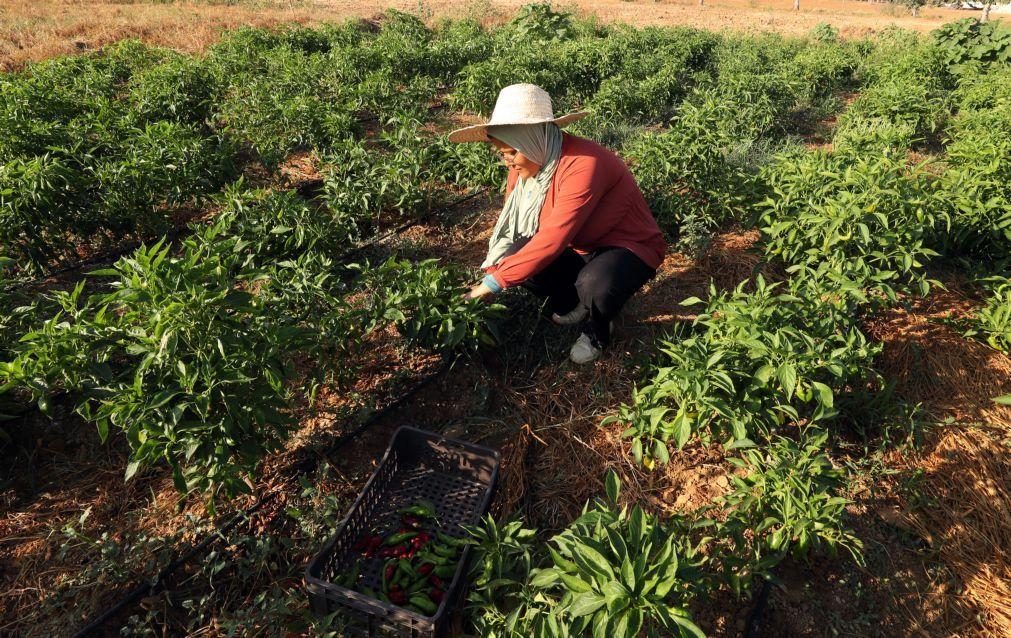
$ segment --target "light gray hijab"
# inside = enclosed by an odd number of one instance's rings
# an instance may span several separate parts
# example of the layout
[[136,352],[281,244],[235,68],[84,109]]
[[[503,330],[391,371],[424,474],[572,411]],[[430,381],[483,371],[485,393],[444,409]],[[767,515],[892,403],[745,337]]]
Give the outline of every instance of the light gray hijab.
[[489,250],[481,268],[492,266],[508,255],[516,252],[531,239],[538,229],[540,212],[561,154],[562,134],[558,126],[550,122],[545,123],[488,126],[488,135],[509,145],[541,167],[536,175],[527,179],[519,179],[504,205],[489,241]]

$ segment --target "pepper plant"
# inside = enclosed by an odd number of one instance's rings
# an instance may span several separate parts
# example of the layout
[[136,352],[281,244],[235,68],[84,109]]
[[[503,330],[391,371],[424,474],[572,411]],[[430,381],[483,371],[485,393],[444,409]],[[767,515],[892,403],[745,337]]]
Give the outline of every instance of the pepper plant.
[[856,304],[865,298],[857,286],[833,280],[825,272],[810,272],[787,285],[766,283],[760,275],[753,283],[754,291],[748,291],[749,282],[743,282],[734,291],[721,293],[712,287],[708,303],[696,298],[685,299],[683,305],[706,305],[689,330],[684,329],[659,345],[662,359],[649,382],[634,389],[631,403],[622,405],[616,414],[603,419],[602,426],[617,422],[626,426],[622,436],[631,440],[631,453],[635,461],[648,467],[669,462],[669,444],[681,449],[694,435],[735,447],[758,437],[767,438],[788,423],[828,421],[838,415],[838,401],[854,388],[872,382],[876,377],[870,366],[880,347],[871,343],[855,325]]
[[987,72],[967,73],[960,77],[958,88],[953,92],[959,108],[949,127],[945,170],[939,178],[939,188],[950,210],[952,220],[950,232],[938,233],[934,241],[944,254],[972,264],[981,264],[997,271],[1001,270],[1003,262],[1011,261],[1011,87],[1011,69],[995,68]]
[[617,507],[621,483],[612,471],[606,476],[607,498],[587,504],[582,515],[544,544],[536,543],[534,530],[524,529],[517,520],[499,526],[490,520],[471,532],[477,549],[476,588],[469,598],[469,611],[482,635],[500,637],[612,636],[619,638],[674,636],[704,636],[684,606],[705,586],[699,568],[702,562],[688,540],[685,527],[679,520],[665,524],[636,505],[630,509]]
[[590,634],[594,636],[637,637],[644,631],[646,636],[704,636],[683,605],[694,596],[699,574],[693,550],[677,530],[664,525],[636,505],[630,509],[617,509],[619,485],[615,475],[611,473],[607,476],[608,502],[598,502],[568,527],[549,541],[549,552],[553,566],[536,571],[532,576],[531,585],[544,590],[547,596],[558,596],[558,615],[568,622],[570,635]]
[[827,261],[851,279],[894,300],[897,291],[909,286],[923,294],[929,290],[930,282],[925,273],[925,265],[938,254],[928,246],[929,238],[949,220],[939,202],[925,165],[907,167],[904,156],[887,155],[875,157],[815,151],[810,153],[785,155],[763,171],[763,178],[773,194],[759,204],[764,244],[768,255],[783,260],[786,264],[815,267]]
[[627,144],[625,149],[632,171],[661,227],[669,234],[677,238],[679,248],[689,254],[700,254],[718,227],[739,218],[750,193],[748,174],[730,160],[731,141],[713,131],[714,120],[729,114],[720,102],[706,98],[705,102],[684,104],[680,117],[670,130],[660,133],[646,132]]
[[785,437],[776,437],[765,447],[745,449],[741,457],[727,460],[744,473],[731,475],[731,491],[718,499],[708,510],[722,511],[721,518],[700,521],[696,526],[701,529],[712,529],[712,536],[703,542],[712,542],[711,557],[733,592],[739,595],[748,588],[754,577],[771,578],[771,570],[788,556],[804,560],[821,551],[835,558],[841,549],[848,552],[858,563],[862,562],[862,543],[844,523],[845,508],[851,502],[841,495],[846,486],[844,473],[834,465],[824,452],[828,436],[826,432],[806,430],[801,432],[800,441]]
[[112,292],[85,297],[83,282],[72,291],[53,293],[62,310],[20,340],[14,361],[0,365],[0,378],[29,390],[45,413],[55,390],[71,391],[79,415],[95,424],[103,441],[116,431],[123,433],[132,451],[125,477],[162,460],[170,465],[177,489],[232,493],[249,491],[244,479],[265,453],[278,448],[293,424],[285,410],[290,390],[284,383],[294,355],[318,348],[320,337],[270,311],[265,299],[235,285],[239,282],[254,283],[256,272],[244,271],[233,255],[218,253],[189,239],[182,257],[173,257],[161,242],[120,260],[113,268],[92,273],[92,277],[112,277]]
[[990,290],[983,304],[968,321],[969,326],[965,333],[966,337],[973,337],[983,340],[992,347],[1006,353],[1011,353],[1011,279],[1004,277],[994,277],[985,282]]
[[392,322],[407,342],[429,348],[446,351],[469,345],[473,347],[480,343],[495,343],[487,321],[502,312],[503,306],[464,297],[466,277],[462,270],[438,266],[438,260],[432,259],[415,262],[393,257],[376,267],[365,265],[353,265],[352,269],[361,270],[362,276],[358,286],[370,296],[371,317],[376,323]]

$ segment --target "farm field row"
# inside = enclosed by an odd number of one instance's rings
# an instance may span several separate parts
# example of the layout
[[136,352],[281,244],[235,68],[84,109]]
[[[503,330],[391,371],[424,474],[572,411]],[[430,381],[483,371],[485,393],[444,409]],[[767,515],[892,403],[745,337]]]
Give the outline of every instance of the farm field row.
[[[90,0],[69,3],[64,0],[8,0],[0,14],[0,70],[15,70],[27,62],[96,49],[126,38],[140,38],[145,43],[198,53],[219,39],[223,31],[243,26],[269,27],[291,23],[312,26],[354,18],[371,18],[385,8],[421,12],[428,20],[477,18],[489,26],[507,22],[524,0],[488,0],[479,2],[394,0],[381,4],[356,0],[192,0],[167,2]],[[747,32],[771,31],[791,35],[803,35],[820,22],[829,22],[849,37],[866,37],[890,25],[925,32],[972,13],[925,6],[914,19],[906,6],[850,0],[814,0],[802,3],[800,11],[794,11],[792,0],[707,0],[702,8],[697,0],[666,0],[662,2],[628,2],[624,0],[575,0],[566,4],[569,9],[610,22],[642,26],[684,25],[702,29]]]
[[[366,476],[383,438],[400,418],[503,447],[506,459],[497,519],[474,533],[479,557],[464,622],[477,635],[589,635],[596,626],[621,635],[739,635],[764,582],[774,582],[763,630],[773,635],[930,633],[949,636],[956,626],[995,636],[1011,628],[1005,604],[1011,558],[983,540],[1008,533],[1005,454],[1011,387],[1011,43],[999,26],[953,23],[927,37],[894,28],[872,39],[846,39],[825,25],[803,38],[602,24],[532,4],[498,28],[463,19],[433,27],[396,10],[375,21],[276,30],[239,29],[196,57],[127,41],[97,53],[42,62],[0,78],[0,414],[1,453],[12,459],[4,484],[3,561],[10,565],[0,630],[20,635],[58,635],[103,610],[136,579],[168,563],[177,547],[268,492],[282,495],[239,527],[234,538],[174,576],[168,588],[112,619],[127,634],[275,635],[325,630],[307,610],[299,574]],[[601,141],[625,156],[673,247],[659,276],[630,308],[616,351],[587,371],[559,364],[560,339],[521,292],[490,306],[460,298],[495,218],[501,174],[488,147],[448,144],[444,131],[488,112],[502,85],[534,81],[554,95],[556,112],[583,107],[592,114],[570,130]],[[442,361],[456,361],[439,382],[337,454],[331,444]]]

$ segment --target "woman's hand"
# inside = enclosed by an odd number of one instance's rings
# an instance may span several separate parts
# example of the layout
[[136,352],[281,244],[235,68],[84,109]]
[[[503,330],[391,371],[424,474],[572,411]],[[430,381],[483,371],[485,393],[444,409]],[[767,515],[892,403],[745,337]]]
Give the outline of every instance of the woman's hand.
[[479,299],[488,300],[495,293],[482,282],[476,285],[468,292],[464,296],[469,299]]

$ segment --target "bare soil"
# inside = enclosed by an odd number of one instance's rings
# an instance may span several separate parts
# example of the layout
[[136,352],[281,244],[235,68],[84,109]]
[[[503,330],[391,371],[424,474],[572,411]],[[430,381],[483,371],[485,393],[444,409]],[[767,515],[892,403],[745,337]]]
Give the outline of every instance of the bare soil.
[[[507,20],[525,0],[386,0],[380,3],[363,0],[241,0],[234,3],[203,1],[155,2],[120,0],[5,0],[0,5],[0,70],[16,70],[29,61],[93,50],[122,39],[131,38],[188,52],[200,52],[219,38],[222,31],[245,25],[265,27],[286,23],[310,25],[359,17],[370,17],[388,8],[420,13],[431,21],[443,17],[474,17],[490,24]],[[708,29],[747,32],[770,31],[793,35],[804,35],[820,22],[834,25],[844,37],[867,36],[892,25],[925,32],[953,20],[979,13],[924,7],[917,18],[898,5],[850,0],[801,0],[800,11],[794,11],[792,0],[706,0],[702,7],[697,0],[630,1],[620,0],[572,0],[558,4],[582,14],[597,16],[602,22],[621,22],[636,25],[685,25]]]

